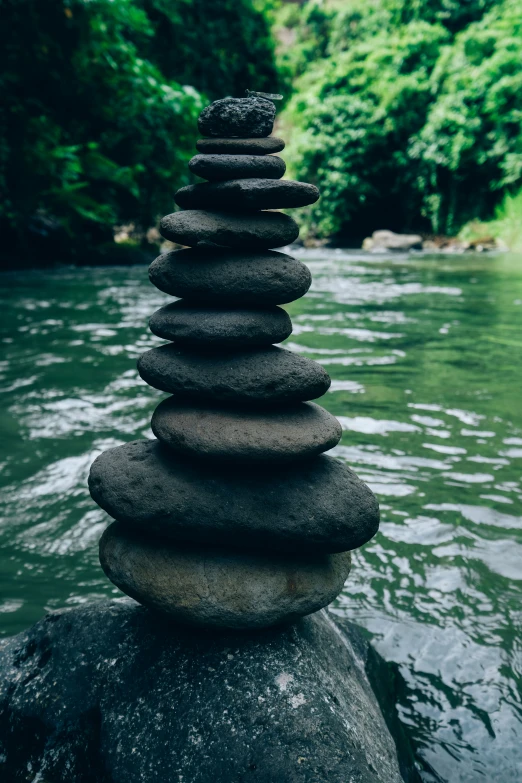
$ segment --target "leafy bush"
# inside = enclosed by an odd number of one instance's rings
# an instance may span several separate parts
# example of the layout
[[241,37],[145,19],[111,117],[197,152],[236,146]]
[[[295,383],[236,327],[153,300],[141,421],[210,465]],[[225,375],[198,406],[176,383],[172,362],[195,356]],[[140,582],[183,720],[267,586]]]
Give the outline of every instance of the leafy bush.
[[193,152],[197,115],[206,101],[199,91],[207,91],[210,98],[244,91],[245,86],[260,89],[279,87],[266,21],[249,0],[215,0],[212,5],[195,0],[0,0],[1,16],[0,43],[4,64],[0,77],[0,93],[3,110],[0,120],[0,215],[4,253],[9,245],[14,256],[35,251],[27,242],[37,234],[55,233],[61,237],[61,251],[73,260],[94,246],[112,239],[113,225],[132,222],[146,229],[157,217],[171,209],[174,189],[187,182],[186,162]]
[[356,226],[355,233],[360,235],[379,227],[405,230],[420,211],[421,196],[416,187],[416,174],[408,156],[408,143],[412,134],[420,131],[432,98],[430,76],[442,45],[449,36],[442,26],[413,22],[394,30],[386,30],[354,43],[347,51],[319,63],[299,80],[297,92],[289,106],[286,120],[293,130],[291,139],[293,171],[297,176],[320,186],[323,198],[307,212],[306,222],[309,231],[320,236],[327,236]]
[[[304,214],[305,230],[323,237],[339,232],[358,237],[381,226],[397,230],[432,230],[451,234],[472,217],[488,217],[507,189],[516,188],[522,178],[522,7],[517,0],[471,0],[457,3],[452,0],[356,0],[348,5],[312,0],[306,6],[296,31],[296,92],[286,112],[286,124],[291,137],[290,158],[294,159],[293,175],[321,184],[322,200]],[[328,35],[316,57],[305,69],[302,62],[315,48],[306,49],[307,36],[313,44],[317,37],[311,19]]]
[[522,180],[522,7],[518,0],[508,0],[457,36],[453,46],[442,54],[432,76],[432,88],[435,99],[428,113],[424,127],[416,140],[411,144],[410,155],[423,163],[419,184],[424,194],[424,212],[436,230],[455,231],[468,219],[490,215],[506,188],[510,189]]

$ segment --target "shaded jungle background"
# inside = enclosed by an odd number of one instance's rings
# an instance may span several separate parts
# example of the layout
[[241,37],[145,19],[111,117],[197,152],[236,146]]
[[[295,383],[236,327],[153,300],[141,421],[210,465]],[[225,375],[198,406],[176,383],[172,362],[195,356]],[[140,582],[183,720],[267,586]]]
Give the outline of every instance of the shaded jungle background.
[[280,130],[288,140],[289,175],[322,185],[322,200],[301,213],[302,237],[307,243],[324,240],[355,246],[375,229],[469,236],[495,236],[513,250],[522,248],[522,4],[517,0],[319,0],[288,2],[269,0],[0,0],[1,21],[0,214],[3,266],[42,265],[57,262],[88,264],[140,261],[157,248],[157,218],[173,209],[174,190],[192,180],[185,166],[194,149],[197,115],[206,102],[226,95],[243,96],[245,88],[283,92],[285,97]]

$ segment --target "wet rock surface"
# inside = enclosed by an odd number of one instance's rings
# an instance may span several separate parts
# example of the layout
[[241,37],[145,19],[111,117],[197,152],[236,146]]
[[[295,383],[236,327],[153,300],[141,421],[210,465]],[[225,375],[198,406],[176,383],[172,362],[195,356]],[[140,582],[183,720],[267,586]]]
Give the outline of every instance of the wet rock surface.
[[228,461],[255,462],[286,462],[313,457],[334,447],[339,442],[342,432],[341,426],[335,417],[314,403],[304,403],[280,409],[264,411],[232,410],[224,408],[196,406],[189,402],[184,403],[178,397],[171,397],[161,403],[155,410],[151,424],[155,436],[177,453]]
[[160,232],[163,237],[174,242],[191,247],[201,242],[207,242],[222,246],[234,248],[249,248],[264,249],[281,247],[290,244],[298,237],[299,229],[296,222],[289,216],[276,212],[259,212],[243,215],[217,211],[187,210],[166,215],[160,222]]
[[227,97],[215,101],[203,110],[198,120],[198,128],[201,134],[212,137],[235,137],[244,138],[269,136],[272,131],[276,109],[275,105],[270,101],[258,97],[238,98]]
[[351,561],[349,552],[337,554],[281,555],[235,551],[192,544],[166,545],[163,541],[132,530],[120,523],[112,523],[100,540],[100,561],[107,576],[129,596],[183,624],[217,628],[255,629],[294,621],[329,604],[341,590],[349,574]]
[[362,546],[376,533],[379,521],[378,503],[370,489],[344,463],[324,455],[286,466],[278,465],[262,467],[258,465],[231,466],[188,460],[186,456],[179,457],[158,441],[141,440],[107,450],[96,459],[91,468],[89,486],[93,499],[112,517],[138,530],[179,541],[207,542],[234,548],[280,552],[287,551],[343,552]]
[[177,344],[196,346],[208,346],[243,347],[272,344],[282,342],[292,333],[292,324],[288,313],[280,307],[272,307],[261,309],[224,309],[217,307],[189,304],[183,299],[164,306],[154,313],[149,322],[149,327],[154,334],[165,339],[172,340]]
[[155,388],[194,400],[196,399],[256,406],[312,400],[322,396],[330,387],[330,378],[321,366],[307,358],[275,346],[261,347],[257,349],[219,352],[179,348],[173,343],[146,351],[138,360],[138,370],[144,381]]
[[299,261],[288,255],[275,251],[265,251],[261,254],[247,251],[232,251],[213,253],[207,248],[194,248],[168,252],[158,257],[149,267],[149,278],[155,286],[166,293],[192,301],[211,303],[216,305],[257,306],[285,304],[299,298],[308,291],[311,283],[311,276],[307,267]]
[[239,155],[223,154],[201,154],[193,157],[189,162],[189,168],[192,173],[207,180],[215,181],[256,177],[272,179],[279,179],[284,175],[286,168],[285,162],[279,157],[271,155],[265,156],[243,154]]
[[207,138],[197,140],[196,145],[197,150],[202,153],[213,154],[248,154],[263,155],[276,153],[282,151],[285,146],[284,140],[279,138],[270,136],[263,138]]
[[[0,643],[0,778],[8,783],[33,779],[55,783],[159,783],[182,780],[192,783],[238,783],[251,779],[263,783],[419,783],[410,746],[396,717],[394,680],[357,627],[322,611],[290,626],[255,632],[186,629],[128,599],[119,599],[53,612],[27,631]],[[369,677],[379,682],[380,704],[376,700]]]
[[203,183],[187,186],[178,190],[175,196],[176,204],[185,209],[232,209],[242,211],[302,207],[316,202],[319,197],[319,190],[313,185],[290,180],[265,180],[260,178],[228,180],[223,182]]

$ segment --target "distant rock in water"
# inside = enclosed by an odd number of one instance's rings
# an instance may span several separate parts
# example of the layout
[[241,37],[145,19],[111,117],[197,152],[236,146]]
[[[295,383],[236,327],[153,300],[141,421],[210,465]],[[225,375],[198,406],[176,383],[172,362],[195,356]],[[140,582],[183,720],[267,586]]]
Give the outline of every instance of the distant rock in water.
[[[57,783],[159,783],[182,781],[189,783],[237,783],[251,780],[260,783],[418,783],[411,750],[394,711],[395,694],[389,690],[393,680],[355,626],[338,622],[324,611],[289,626],[260,632],[189,630],[173,623],[164,615],[154,614],[127,598],[53,612],[27,631],[0,643],[0,779],[6,783],[25,781]],[[380,705],[375,698],[366,670],[379,681]]]
[[412,249],[422,249],[423,243],[422,237],[419,235],[398,234],[387,230],[380,230],[373,232],[372,237],[365,239],[362,246],[364,250],[368,250],[372,252],[395,251],[408,251]]

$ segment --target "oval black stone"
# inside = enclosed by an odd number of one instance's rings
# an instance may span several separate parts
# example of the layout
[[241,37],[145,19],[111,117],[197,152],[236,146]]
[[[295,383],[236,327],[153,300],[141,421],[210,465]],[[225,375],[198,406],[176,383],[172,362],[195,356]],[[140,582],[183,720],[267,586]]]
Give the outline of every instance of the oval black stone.
[[305,265],[289,255],[272,251],[257,253],[230,250],[219,252],[201,248],[195,248],[168,252],[158,257],[149,267],[149,276],[152,284],[166,293],[195,302],[207,302],[221,305],[232,304],[243,306],[258,306],[285,304],[301,297],[307,292],[311,283],[311,273]]
[[112,517],[149,535],[253,550],[339,552],[360,547],[376,534],[379,522],[378,502],[370,489],[348,467],[338,460],[324,455],[294,465],[258,466],[216,466],[178,456],[157,441],[141,440],[107,450],[97,458],[91,467],[89,485],[92,498]]
[[202,178],[213,181],[250,178],[257,178],[280,179],[286,171],[286,164],[282,158],[275,156],[238,155],[216,154],[201,154],[195,156],[190,160],[188,165],[191,172]]
[[233,462],[288,462],[298,459],[311,458],[332,448],[339,442],[342,434],[341,426],[337,419],[320,406],[310,402],[289,406],[276,410],[241,410],[199,405],[171,396],[159,404],[152,418],[151,426],[156,437],[177,453],[191,455],[197,458]]
[[276,110],[275,104],[268,100],[256,97],[238,98],[227,97],[223,99],[216,100],[202,111],[198,119],[198,127],[201,134],[213,137],[238,137],[242,138],[257,137],[268,137],[272,131]]
[[282,342],[292,333],[292,323],[286,311],[278,307],[259,309],[225,309],[191,305],[183,299],[169,304],[161,308],[152,315],[149,325],[152,332],[162,338],[172,340],[178,344],[198,346],[208,345],[236,347],[245,346],[266,345]]
[[293,208],[305,206],[316,202],[320,195],[318,189],[314,185],[290,180],[270,180],[257,178],[255,179],[242,179],[217,182],[201,183],[184,187],[177,191],[174,198],[175,202],[184,209],[212,209],[255,210]]
[[180,244],[193,247],[203,242],[231,248],[254,248],[264,249],[281,247],[293,243],[299,234],[299,226],[290,216],[277,212],[260,212],[237,215],[224,212],[196,210],[187,210],[164,216],[160,224],[160,233],[167,239]]
[[160,390],[194,400],[201,399],[223,403],[235,402],[252,406],[298,402],[315,399],[327,392],[331,382],[329,376],[322,366],[307,358],[278,347],[272,346],[251,350],[231,351],[220,353],[182,349],[172,343],[144,352],[138,362],[138,371],[146,383]]
[[211,138],[199,139],[196,143],[196,147],[199,152],[207,154],[240,154],[263,155],[276,153],[281,151],[285,148],[285,144],[284,140],[276,137],[267,137],[265,138]]

